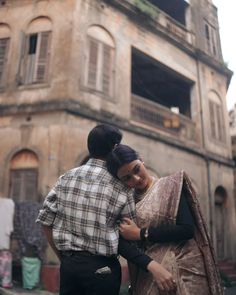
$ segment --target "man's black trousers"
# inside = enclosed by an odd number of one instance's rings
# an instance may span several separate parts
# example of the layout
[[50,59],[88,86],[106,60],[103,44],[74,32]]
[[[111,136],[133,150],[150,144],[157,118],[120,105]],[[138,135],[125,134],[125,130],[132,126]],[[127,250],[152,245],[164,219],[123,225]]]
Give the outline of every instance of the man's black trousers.
[[121,279],[121,269],[119,261],[116,257],[109,257],[92,255],[87,252],[81,251],[66,251],[61,253],[60,283],[60,295],[118,295],[120,287]]

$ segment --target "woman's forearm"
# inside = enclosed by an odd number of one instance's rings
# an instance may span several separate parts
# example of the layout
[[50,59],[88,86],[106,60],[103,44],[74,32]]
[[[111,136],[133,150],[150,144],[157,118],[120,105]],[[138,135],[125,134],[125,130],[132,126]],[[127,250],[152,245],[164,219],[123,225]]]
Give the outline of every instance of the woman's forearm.
[[140,234],[140,239],[143,240],[147,240],[155,243],[155,242],[159,243],[168,242],[172,242],[191,239],[194,235],[194,227],[190,225],[186,224],[187,225],[183,224],[184,225],[166,225],[155,227],[150,227],[147,229],[145,228],[141,229]]
[[119,239],[118,254],[119,254],[130,262],[131,262],[144,270],[148,270],[147,269],[148,264],[153,260],[150,257],[143,253],[141,251],[135,244],[120,237]]

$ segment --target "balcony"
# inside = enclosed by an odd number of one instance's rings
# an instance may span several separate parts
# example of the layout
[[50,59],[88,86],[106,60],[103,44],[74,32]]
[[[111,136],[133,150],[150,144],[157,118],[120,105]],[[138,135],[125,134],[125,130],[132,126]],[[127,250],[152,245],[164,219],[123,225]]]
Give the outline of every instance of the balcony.
[[160,13],[159,21],[159,25],[161,25],[166,31],[169,34],[173,37],[176,38],[180,41],[182,40],[182,41],[186,42],[191,45],[194,46],[195,43],[194,38],[194,34],[190,32],[183,26],[178,23],[173,19],[169,16],[163,12]]
[[182,140],[196,141],[196,127],[194,122],[190,119],[180,114],[176,114],[169,109],[157,103],[155,103],[139,96],[132,94],[131,101],[131,120],[135,122],[140,123],[146,127],[149,127],[157,129],[175,137]]
[[171,37],[182,44],[183,42],[193,46],[195,45],[195,35],[187,29],[185,25],[181,23],[159,8],[155,5],[145,0],[146,1],[130,0],[126,0],[126,1],[136,7],[135,8],[135,9],[140,11],[144,14],[146,14],[154,23],[152,24],[156,27],[155,28],[165,33],[170,37]]

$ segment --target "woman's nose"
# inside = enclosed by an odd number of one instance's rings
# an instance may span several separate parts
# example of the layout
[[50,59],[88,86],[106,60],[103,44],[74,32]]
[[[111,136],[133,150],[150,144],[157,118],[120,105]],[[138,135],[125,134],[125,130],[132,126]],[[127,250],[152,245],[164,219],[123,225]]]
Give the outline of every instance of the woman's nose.
[[133,177],[134,181],[136,182],[140,181],[140,176],[136,174],[134,174]]

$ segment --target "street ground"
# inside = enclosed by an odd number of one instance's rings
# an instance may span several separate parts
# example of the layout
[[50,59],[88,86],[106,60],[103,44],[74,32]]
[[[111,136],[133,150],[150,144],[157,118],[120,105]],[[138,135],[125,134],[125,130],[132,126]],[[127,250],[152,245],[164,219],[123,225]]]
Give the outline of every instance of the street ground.
[[[58,293],[52,293],[47,291],[34,289],[35,290],[25,290],[21,288],[19,288],[5,289],[0,287],[0,295],[39,295],[58,295]],[[236,285],[235,287],[227,288],[225,291],[225,295],[236,295]],[[127,285],[121,287],[120,295],[128,295],[128,289]]]
[[[20,288],[15,288],[15,287],[11,289],[5,289],[0,287],[0,295],[35,295],[58,295],[58,293],[53,293],[43,290],[36,289],[32,290],[27,290]],[[120,293],[120,295],[128,295],[128,286],[122,286]]]
[[226,295],[236,295],[236,286],[229,288],[226,289],[225,294]]
[[33,289],[35,290],[27,290],[20,288],[5,289],[0,287],[0,295],[32,295],[57,295],[59,294],[48,292],[48,291]]

